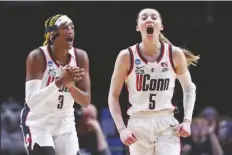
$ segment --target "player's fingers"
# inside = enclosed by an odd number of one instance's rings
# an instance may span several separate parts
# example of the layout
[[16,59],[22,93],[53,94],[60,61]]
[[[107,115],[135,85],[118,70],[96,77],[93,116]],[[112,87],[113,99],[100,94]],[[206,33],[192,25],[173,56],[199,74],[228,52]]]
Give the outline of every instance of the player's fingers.
[[181,135],[184,135],[186,137],[190,136],[190,133],[186,132],[182,132]]
[[181,135],[180,133],[180,136],[185,138],[189,136],[190,136],[190,135],[186,133],[182,133]]
[[79,67],[74,67],[70,70],[75,71],[84,71],[84,69]]
[[80,68],[78,67],[74,67],[76,68],[71,68],[70,71],[74,73],[75,72],[79,72],[80,70]]
[[82,79],[82,77],[75,77],[72,79],[76,82]]
[[128,145],[131,145],[133,142],[129,139],[127,139],[125,140]]
[[133,144],[134,142],[129,139],[126,139],[125,142],[129,145]]
[[73,73],[71,74],[81,74],[85,72],[82,70],[76,70],[71,72]]
[[185,137],[190,135],[189,131],[188,133],[184,128],[181,128],[180,131],[180,135]]
[[80,73],[76,73],[71,76],[75,77],[82,77],[84,74],[84,72]]
[[129,146],[129,143],[125,140],[124,139],[123,144],[126,144],[124,145]]
[[132,143],[136,142],[136,139],[133,137],[131,136],[127,139]]
[[132,137],[137,141],[137,138],[134,133],[132,133]]

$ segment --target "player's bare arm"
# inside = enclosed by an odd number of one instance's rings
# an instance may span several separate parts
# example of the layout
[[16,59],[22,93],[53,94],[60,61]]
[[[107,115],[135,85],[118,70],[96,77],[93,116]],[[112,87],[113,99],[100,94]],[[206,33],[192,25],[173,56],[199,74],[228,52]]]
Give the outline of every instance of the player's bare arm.
[[42,78],[43,72],[46,67],[46,66],[43,55],[42,51],[38,50],[40,49],[36,49],[32,51],[31,51],[28,56],[26,62],[26,81],[34,80],[36,79],[41,80]]
[[111,79],[111,83],[109,93],[108,99],[109,109],[116,125],[118,132],[119,132],[121,141],[127,146],[133,144],[137,139],[135,135],[132,131],[128,130],[125,125],[122,117],[121,110],[119,103],[119,96],[121,92],[123,85],[128,73],[130,66],[130,55],[128,50],[124,50],[120,52],[116,60],[114,69],[113,74]]
[[128,51],[129,50],[124,50],[120,52],[116,60],[114,69],[113,74],[111,80],[110,88],[109,93],[108,99],[109,109],[115,122],[117,129],[120,130],[126,128],[122,118],[121,109],[119,103],[119,96],[121,92],[123,85],[130,67],[130,55]]
[[31,104],[38,102],[36,101],[40,101],[40,103],[42,98],[44,102],[46,101],[48,96],[52,94],[54,93],[52,92],[58,91],[61,86],[66,84],[73,80],[73,76],[72,72],[63,71],[60,77],[58,78],[52,83],[46,87],[42,89],[39,87],[41,87],[43,72],[45,70],[46,66],[43,54],[41,50],[40,49],[36,49],[29,53],[29,54],[26,61],[26,85],[25,83],[26,91],[26,101],[29,107],[34,105]]
[[78,80],[76,88],[73,84],[70,88],[69,86],[69,90],[76,103],[80,104],[81,106],[86,107],[89,103],[90,105],[91,97],[91,85],[89,73],[89,59],[87,54],[84,50],[78,49],[77,50],[77,58],[80,66],[79,67],[84,70],[84,75],[81,80]]

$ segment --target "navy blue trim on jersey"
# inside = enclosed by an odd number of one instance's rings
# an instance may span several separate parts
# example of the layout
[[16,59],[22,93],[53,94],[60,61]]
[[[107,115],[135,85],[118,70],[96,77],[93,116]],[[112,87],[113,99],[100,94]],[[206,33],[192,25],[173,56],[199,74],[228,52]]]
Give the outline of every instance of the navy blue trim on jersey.
[[74,48],[74,53],[76,61],[76,66],[79,67],[80,66],[79,63],[77,54],[77,50],[78,49]]
[[68,65],[71,61],[72,57],[69,53],[68,56],[68,60],[67,64],[58,64],[54,57],[53,53],[52,52],[51,46],[49,45],[47,45],[47,50],[50,57],[54,64],[58,67]]
[[38,49],[42,52],[42,53],[44,60],[44,66],[42,67],[44,67],[42,71],[44,73],[46,71],[47,67],[47,58],[46,58],[44,50],[41,48]]
[[128,74],[129,76],[132,71],[134,67],[134,58],[133,53],[131,48],[129,46],[128,50],[130,54],[130,68],[129,69]]
[[169,47],[169,59],[172,67],[174,71],[175,72],[176,72],[176,68],[175,68],[173,60],[173,56],[172,45],[170,43],[168,49]]
[[[26,122],[29,112],[30,112],[30,108],[25,104],[25,106],[22,111],[21,120],[21,126],[24,138],[24,140],[26,144],[28,151],[31,151],[32,140],[31,131],[30,133],[30,129],[27,125],[26,127]],[[29,142],[29,146],[28,144]]]

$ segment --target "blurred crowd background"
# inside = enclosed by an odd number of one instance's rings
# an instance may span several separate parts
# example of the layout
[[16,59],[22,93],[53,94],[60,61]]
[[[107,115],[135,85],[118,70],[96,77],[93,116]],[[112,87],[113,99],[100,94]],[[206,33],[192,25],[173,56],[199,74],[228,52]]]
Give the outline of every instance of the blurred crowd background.
[[[230,19],[232,12],[231,10],[232,2],[152,2],[0,2],[1,36],[1,50],[2,54],[1,58],[2,74],[1,79],[2,83],[0,91],[1,111],[1,155],[26,155],[20,127],[20,113],[24,103],[25,61],[27,54],[33,49],[42,46],[44,30],[44,22],[48,17],[58,13],[66,14],[72,18],[75,25],[76,34],[75,41],[75,46],[86,50],[90,59],[90,70],[92,85],[92,104],[84,109],[75,104],[75,112],[77,129],[81,151],[81,155],[99,155],[105,146],[110,148],[110,154],[115,155],[125,155],[125,147],[120,141],[117,131],[108,109],[107,102],[109,86],[114,63],[118,52],[123,49],[140,41],[140,35],[135,30],[137,13],[142,9],[147,7],[151,8],[155,8],[161,13],[164,24],[164,34],[175,45],[185,47],[193,51],[193,53],[201,55],[201,59],[197,67],[190,68],[193,80],[197,87],[197,97],[192,126],[192,135],[188,138],[182,139],[182,155],[232,155],[232,112],[230,106],[231,98],[230,91],[231,77],[230,73],[231,49],[232,19]],[[182,91],[178,81],[173,99],[173,103],[179,108],[180,113],[175,115],[180,122],[183,116]],[[120,101],[125,120],[127,116],[126,111],[128,102],[126,90],[123,89]]]

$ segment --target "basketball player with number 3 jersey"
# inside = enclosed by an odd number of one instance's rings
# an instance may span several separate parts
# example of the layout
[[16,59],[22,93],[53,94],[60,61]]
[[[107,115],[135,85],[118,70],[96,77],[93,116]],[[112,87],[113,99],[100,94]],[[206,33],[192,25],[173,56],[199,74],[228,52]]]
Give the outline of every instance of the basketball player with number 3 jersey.
[[[125,145],[129,146],[129,153],[132,155],[180,155],[180,143],[179,136],[188,137],[191,133],[190,128],[196,95],[196,89],[195,85],[192,81],[188,68],[188,65],[196,63],[199,58],[186,49],[182,49],[171,44],[162,34],[163,27],[160,13],[154,9],[143,9],[138,14],[136,30],[140,32],[142,37],[142,42],[129,47],[121,51],[116,59],[114,71],[112,76],[108,99],[109,109],[114,120],[122,141]],[[174,108],[171,102],[176,79],[178,79],[182,87],[183,91],[184,118],[182,123],[179,123],[174,117],[175,106]],[[119,97],[124,81],[128,89],[129,95],[129,101],[131,105],[127,113],[130,116],[127,127],[123,122],[119,101]]]
[[21,114],[21,125],[24,137],[25,146],[29,155],[77,155],[79,151],[79,146],[74,119],[74,111],[73,107],[74,101],[79,104],[85,107],[90,103],[90,89],[89,66],[89,62],[88,57],[85,51],[73,47],[74,35],[74,26],[71,19],[65,15],[58,14],[49,18],[45,23],[45,40],[44,45],[30,52],[27,58],[26,65],[26,98],[25,96],[26,103]]

